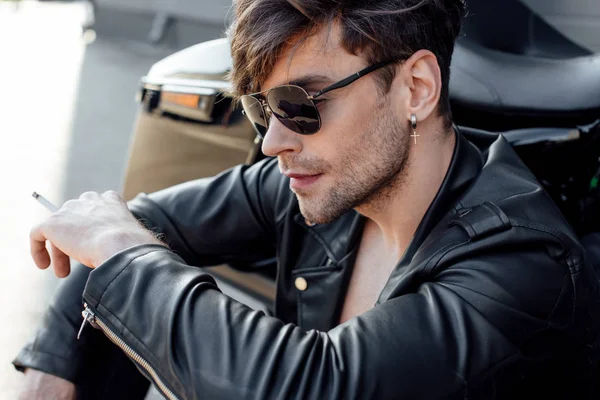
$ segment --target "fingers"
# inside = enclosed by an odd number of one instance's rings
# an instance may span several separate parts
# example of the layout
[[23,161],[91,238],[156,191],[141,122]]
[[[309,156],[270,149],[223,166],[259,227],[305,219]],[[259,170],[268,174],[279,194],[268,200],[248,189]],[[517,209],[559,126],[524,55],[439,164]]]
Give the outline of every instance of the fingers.
[[123,205],[127,205],[125,201],[118,192],[111,190],[104,192],[102,196],[106,199],[114,201],[119,203]]
[[117,192],[113,190],[109,190],[103,193],[104,198],[105,197],[117,199],[121,199],[121,197],[118,192]]
[[[90,258],[95,254],[92,245],[107,232],[112,232],[122,227],[126,228],[133,218],[121,196],[116,191],[108,191],[102,194],[94,192],[85,192],[76,200],[69,200],[55,213],[45,221],[32,229],[30,233],[30,251],[32,259],[38,268],[45,269],[52,264],[55,274],[59,277],[66,277],[70,272],[70,262],[69,255],[91,268],[93,264]],[[46,242],[50,243],[49,249],[46,246]]]
[[34,262],[38,268],[42,269],[46,269],[50,264],[50,256],[46,247],[46,238],[43,234],[41,225],[38,225],[31,230],[30,235],[30,253]]
[[97,192],[89,191],[83,193],[82,193],[79,198],[79,199],[84,200],[93,200],[98,198],[99,196],[99,195]]
[[47,239],[43,233],[41,224],[33,229],[30,234],[30,252],[34,262],[39,269],[46,269],[52,263],[55,274],[58,278],[63,278],[69,275],[70,271],[70,260],[68,256],[50,242],[51,253],[51,257],[46,246]]
[[55,246],[51,242],[50,247],[51,247],[52,263],[55,274],[58,278],[64,278],[68,276],[70,272],[70,260],[68,256]]
[[97,192],[92,191],[88,191],[81,194],[79,198],[82,199],[89,199],[87,200],[96,199],[103,197],[117,199],[121,199],[121,195],[117,192],[113,190],[108,190],[101,194]]

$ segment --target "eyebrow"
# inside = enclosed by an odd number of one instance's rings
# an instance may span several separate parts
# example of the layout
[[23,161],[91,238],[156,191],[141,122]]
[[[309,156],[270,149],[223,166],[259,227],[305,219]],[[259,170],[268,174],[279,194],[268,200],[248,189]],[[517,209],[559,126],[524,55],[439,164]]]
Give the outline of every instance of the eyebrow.
[[295,79],[288,84],[304,87],[314,84],[327,84],[333,82],[331,78],[323,75],[314,74],[310,74]]

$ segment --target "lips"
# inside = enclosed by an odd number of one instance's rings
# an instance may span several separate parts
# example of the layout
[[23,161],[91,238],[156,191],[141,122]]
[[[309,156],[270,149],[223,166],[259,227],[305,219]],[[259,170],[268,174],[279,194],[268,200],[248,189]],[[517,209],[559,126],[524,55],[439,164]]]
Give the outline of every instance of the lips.
[[293,189],[306,189],[315,183],[323,174],[307,174],[287,173],[284,174],[290,178],[290,187]]

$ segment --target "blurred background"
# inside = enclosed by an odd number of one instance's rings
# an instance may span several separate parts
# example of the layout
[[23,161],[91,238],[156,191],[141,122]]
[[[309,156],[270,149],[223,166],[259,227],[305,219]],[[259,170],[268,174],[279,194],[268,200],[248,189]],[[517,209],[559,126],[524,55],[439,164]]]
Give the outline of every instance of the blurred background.
[[[32,333],[58,281],[50,270],[38,271],[30,260],[28,234],[31,227],[49,214],[30,196],[36,190],[58,205],[86,191],[124,190],[127,185],[130,196],[144,187],[157,188],[163,183],[132,180],[127,166],[131,153],[135,127],[144,124],[149,131],[163,122],[153,118],[135,121],[140,107],[154,107],[150,89],[140,92],[140,81],[155,63],[180,49],[223,36],[231,4],[229,0],[118,0],[75,1],[0,1],[0,175],[1,179],[0,218],[4,225],[0,233],[0,251],[4,260],[0,271],[0,399],[15,399],[22,377],[9,363]],[[229,165],[253,158],[253,134],[245,124],[241,131],[229,130],[227,142],[215,144],[211,132],[203,134],[204,145],[195,150],[196,137],[189,135],[170,156],[160,160],[163,166],[154,163],[153,168],[190,170],[180,175],[180,180],[194,177],[195,160],[202,159],[217,171]],[[596,0],[525,0],[525,4],[544,20],[574,43],[592,52],[600,52],[600,3]],[[158,148],[171,139],[158,135],[139,148]],[[189,115],[174,119],[179,124],[167,129],[186,129],[182,124],[191,119],[202,120],[202,116]],[[189,97],[171,97],[174,109],[184,107]],[[256,289],[268,298],[270,289],[259,282]],[[196,104],[201,105],[202,93],[197,93]],[[147,164],[140,162],[135,167],[143,170]],[[226,146],[227,156],[222,157],[220,152]]]
[[[0,270],[0,399],[15,399],[22,376],[10,363],[20,348],[32,333],[58,281],[50,270],[38,271],[31,261],[28,250],[28,231],[49,213],[30,197],[36,190],[58,205],[88,190],[102,191],[122,188],[127,157],[137,109],[135,98],[139,91],[139,82],[154,63],[181,48],[221,36],[225,25],[225,16],[231,4],[226,1],[175,0],[171,1],[127,0],[99,0],[94,14],[88,2],[0,1],[0,173],[1,180],[0,217],[4,227],[0,233],[0,251],[4,259]],[[149,39],[156,16],[166,13],[176,17],[185,16],[168,37]],[[95,28],[84,33],[82,28],[93,23]]]

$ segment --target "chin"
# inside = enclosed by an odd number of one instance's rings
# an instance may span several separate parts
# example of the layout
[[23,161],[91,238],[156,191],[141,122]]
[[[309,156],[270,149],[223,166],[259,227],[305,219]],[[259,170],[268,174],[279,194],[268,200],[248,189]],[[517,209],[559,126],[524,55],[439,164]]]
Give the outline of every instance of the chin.
[[315,224],[321,224],[329,222],[323,218],[323,214],[319,207],[316,207],[313,201],[308,200],[300,195],[296,194],[302,216],[304,217],[306,221]]
[[302,214],[305,220],[308,225],[321,225],[329,223],[334,221],[336,219],[332,219],[325,217],[319,216],[312,213],[306,213],[301,211]]
[[321,202],[313,200],[307,200],[301,196],[297,196],[301,213],[307,221],[313,224],[326,224],[334,221],[348,210],[341,210],[331,207],[326,206]]

